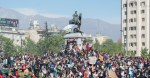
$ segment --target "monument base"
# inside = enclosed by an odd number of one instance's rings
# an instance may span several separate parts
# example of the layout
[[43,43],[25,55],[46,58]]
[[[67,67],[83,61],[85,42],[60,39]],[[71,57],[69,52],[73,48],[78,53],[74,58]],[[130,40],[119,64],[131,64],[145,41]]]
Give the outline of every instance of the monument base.
[[87,38],[91,38],[91,35],[86,34],[82,33],[83,34],[79,33],[69,33],[64,36],[65,41],[65,45],[67,45],[67,39],[70,38],[68,39],[73,40],[75,38],[77,42],[76,43],[80,50],[81,49],[83,48],[83,41]]

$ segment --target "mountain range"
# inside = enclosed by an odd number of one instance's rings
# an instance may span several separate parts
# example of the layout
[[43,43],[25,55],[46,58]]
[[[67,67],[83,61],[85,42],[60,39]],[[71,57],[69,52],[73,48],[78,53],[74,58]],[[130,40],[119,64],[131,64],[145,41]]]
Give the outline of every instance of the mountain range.
[[[39,20],[39,23],[41,28],[45,28],[45,21],[47,21],[49,27],[51,24],[55,24],[57,27],[62,28],[68,25],[69,24],[69,20],[71,19],[64,17],[55,18],[45,17],[41,15],[33,15],[27,16],[20,13],[16,11],[11,9],[7,9],[0,7],[0,18],[4,18],[19,19],[19,29],[27,29],[31,26],[29,25],[30,19],[33,20]],[[116,42],[121,35],[120,28],[121,30],[121,25],[117,24],[116,25],[108,23],[99,19],[84,18],[83,16],[82,22],[81,29],[84,33],[89,34],[93,35],[91,36],[96,36],[97,33],[100,33],[105,36],[108,36]]]

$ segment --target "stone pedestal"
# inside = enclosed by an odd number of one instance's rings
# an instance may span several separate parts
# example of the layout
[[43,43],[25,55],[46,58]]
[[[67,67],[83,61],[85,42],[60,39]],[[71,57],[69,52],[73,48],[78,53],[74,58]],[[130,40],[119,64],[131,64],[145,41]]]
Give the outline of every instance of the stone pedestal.
[[[69,33],[64,36],[65,41],[65,45],[67,45],[67,40],[68,38],[73,40],[75,38],[77,42],[77,45],[81,50],[83,46],[83,43],[84,39],[89,38],[91,38],[91,36],[83,33],[82,34],[80,33]],[[81,46],[80,47],[80,45],[81,45]]]

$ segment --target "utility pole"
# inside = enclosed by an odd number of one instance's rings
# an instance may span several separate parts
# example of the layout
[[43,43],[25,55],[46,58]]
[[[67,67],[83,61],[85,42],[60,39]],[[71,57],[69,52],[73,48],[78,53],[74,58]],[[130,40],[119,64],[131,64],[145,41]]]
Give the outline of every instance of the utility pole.
[[43,35],[41,36],[45,36],[47,38],[51,36],[51,34],[54,34],[52,32],[48,32],[48,26],[46,21],[45,23],[46,27],[44,28],[46,28]]
[[48,33],[47,22],[45,22],[46,28],[45,34],[46,32],[45,36],[46,34],[46,38],[48,38]]
[[21,34],[20,32],[17,33],[20,35],[21,39],[21,56],[22,54],[22,35],[24,35],[24,33]]

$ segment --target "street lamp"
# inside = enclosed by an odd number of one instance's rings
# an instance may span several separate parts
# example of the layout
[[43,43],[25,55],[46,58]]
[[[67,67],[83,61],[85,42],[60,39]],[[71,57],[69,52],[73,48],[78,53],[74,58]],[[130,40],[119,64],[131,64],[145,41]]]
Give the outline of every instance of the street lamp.
[[[125,52],[125,38],[123,30],[120,30],[122,34],[123,31],[124,41],[124,54]],[[126,50],[126,54],[127,56],[127,52]],[[126,45],[127,45],[127,44],[126,43]]]
[[19,36],[20,34],[21,40],[21,56],[22,54],[22,35],[24,35],[24,33],[22,33],[18,32]]

